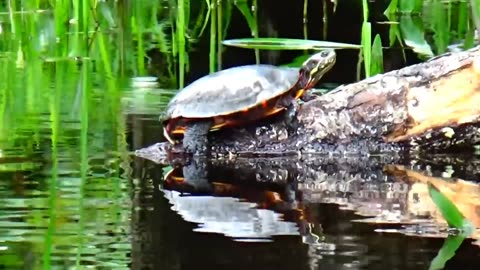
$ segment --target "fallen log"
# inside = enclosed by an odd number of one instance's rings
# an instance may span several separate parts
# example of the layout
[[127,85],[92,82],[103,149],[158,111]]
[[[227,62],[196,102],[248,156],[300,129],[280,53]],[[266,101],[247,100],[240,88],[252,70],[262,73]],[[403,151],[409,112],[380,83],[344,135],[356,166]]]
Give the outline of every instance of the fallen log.
[[[286,124],[279,119],[269,119],[246,127],[226,129],[211,133],[209,138],[212,155],[260,155],[309,153],[334,155],[392,153],[415,150],[440,151],[454,147],[471,148],[480,141],[480,46],[467,51],[444,54],[425,62],[368,78],[359,82],[341,86],[326,94],[315,98],[303,104],[298,114],[298,127],[293,135],[288,133]],[[167,142],[159,146],[167,152],[171,147]]]
[[437,57],[426,62],[372,77],[356,83],[339,87],[335,90],[305,105],[299,117],[303,127],[308,134],[309,142],[320,141],[329,141],[335,143],[349,143],[355,140],[362,139],[380,143],[396,143],[397,145],[434,150],[440,150],[451,146],[472,145],[480,140],[479,122],[480,118],[480,47],[458,53],[450,53]]

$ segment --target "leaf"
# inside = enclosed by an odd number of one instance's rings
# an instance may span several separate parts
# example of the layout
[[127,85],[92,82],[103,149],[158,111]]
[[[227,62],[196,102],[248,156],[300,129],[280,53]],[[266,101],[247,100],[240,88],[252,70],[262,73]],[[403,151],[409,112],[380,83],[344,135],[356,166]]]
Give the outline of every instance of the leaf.
[[440,192],[440,190],[430,183],[428,183],[428,188],[429,194],[433,201],[440,211],[444,219],[445,219],[449,226],[463,231],[468,232],[472,230],[472,225],[464,216],[455,205],[455,204],[450,201],[447,197]]
[[362,42],[361,40],[362,45],[362,49],[364,61],[365,75],[366,77],[370,77],[371,71],[370,72],[371,58],[371,24],[368,22],[364,22],[362,25]]
[[243,0],[237,0],[239,1],[235,1],[235,5],[243,15],[250,29],[251,33],[253,33],[257,32],[257,24],[251,10],[247,4],[247,1]]
[[332,42],[324,41],[320,41],[300,39],[276,38],[245,38],[241,39],[236,39],[226,40],[222,42],[224,45],[243,48],[254,48],[268,50],[306,50],[311,49],[338,48],[344,48],[357,49],[361,47],[358,45]]
[[398,0],[392,0],[385,11],[384,10],[384,15],[388,17],[389,15],[393,15],[397,13],[398,4]]
[[421,13],[422,10],[423,0],[399,0],[398,8],[398,12],[403,13],[411,14],[414,13]]
[[410,47],[417,53],[424,56],[431,57],[434,55],[429,44],[426,41],[424,37],[425,33],[422,25],[421,18],[417,17],[413,17],[409,15],[405,15],[400,17],[400,30],[406,45]]
[[439,251],[437,255],[432,261],[430,265],[429,270],[437,270],[444,269],[445,265],[446,262],[454,256],[456,251],[460,246],[465,238],[461,236],[449,236],[445,241],[442,247]]
[[372,76],[381,73],[383,73],[383,50],[382,45],[381,38],[379,34],[378,33],[375,37],[371,53],[371,66],[370,71]]

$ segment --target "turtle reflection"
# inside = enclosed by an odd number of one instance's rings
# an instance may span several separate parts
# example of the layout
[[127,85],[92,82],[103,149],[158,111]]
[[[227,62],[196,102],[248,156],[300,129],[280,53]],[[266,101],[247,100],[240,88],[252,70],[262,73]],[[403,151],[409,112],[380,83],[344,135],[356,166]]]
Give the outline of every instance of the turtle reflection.
[[[165,175],[165,180],[161,187],[167,197],[173,205],[173,209],[183,216],[185,220],[202,224],[195,231],[222,233],[237,240],[246,241],[264,241],[278,235],[295,235],[304,234],[308,225],[301,203],[294,188],[295,171],[282,168],[283,162],[276,162],[272,160],[257,160],[253,162],[245,161],[240,164],[220,161],[214,162],[199,158],[193,160],[187,165],[179,165]],[[319,237],[308,237],[308,239],[314,239]]]
[[478,185],[471,182],[457,180],[453,183],[432,176],[431,166],[418,163],[410,166],[400,165],[392,165],[379,159],[338,159],[297,157],[293,158],[216,159],[218,160],[193,159],[185,165],[178,165],[166,175],[161,188],[176,210],[187,220],[201,224],[197,231],[222,233],[237,240],[269,239],[279,235],[301,235],[304,242],[314,245],[332,245],[322,240],[322,224],[330,222],[315,212],[321,205],[332,204],[342,211],[346,210],[354,214],[356,221],[367,222],[381,229],[388,225],[390,231],[412,234],[416,231],[426,232],[430,235],[444,236],[446,231],[445,225],[427,194],[419,191],[428,181],[447,192],[460,185],[469,185],[472,192],[460,195],[464,198],[470,198],[465,202],[460,201],[458,194],[453,193],[460,207],[464,207],[467,215],[476,225],[480,219],[469,209],[477,209],[479,199],[473,190],[478,190]]

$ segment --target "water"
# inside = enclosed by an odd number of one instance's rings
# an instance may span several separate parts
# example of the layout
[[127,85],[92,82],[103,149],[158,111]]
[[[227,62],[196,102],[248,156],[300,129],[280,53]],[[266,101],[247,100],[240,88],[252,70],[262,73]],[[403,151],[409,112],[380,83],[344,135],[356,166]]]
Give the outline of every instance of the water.
[[[332,159],[316,156],[299,159],[236,159],[199,160],[186,167],[171,168],[148,159],[132,155],[132,151],[151,145],[161,140],[161,126],[157,116],[172,94],[172,90],[160,89],[147,78],[114,81],[120,90],[117,103],[112,96],[102,94],[100,86],[82,87],[95,73],[79,72],[63,79],[62,98],[57,99],[55,87],[46,79],[36,84],[43,98],[29,98],[28,89],[35,83],[26,81],[15,82],[12,88],[17,95],[4,105],[2,128],[0,170],[0,264],[3,269],[77,268],[112,269],[186,269],[204,267],[219,269],[293,269],[427,269],[443,246],[459,246],[447,264],[447,269],[473,269],[480,265],[478,232],[465,240],[452,236],[446,241],[446,226],[437,208],[429,199],[426,183],[432,182],[445,193],[475,225],[479,226],[478,157],[436,157],[401,165],[388,156],[369,159]],[[65,66],[57,63],[57,68],[70,67],[70,62],[65,61]],[[51,76],[47,69],[41,76]],[[12,76],[22,75],[13,71]]]
[[[5,269],[74,268],[82,266],[98,269],[184,269],[203,267],[219,269],[239,269],[247,266],[253,269],[385,269],[426,269],[444,244],[446,234],[443,220],[434,205],[428,201],[425,184],[427,180],[441,187],[473,222],[478,225],[478,210],[477,159],[434,160],[409,166],[390,166],[389,158],[372,160],[332,160],[319,158],[198,161],[197,167],[172,169],[144,158],[132,156],[131,152],[159,141],[161,134],[158,112],[165,104],[172,92],[154,87],[138,87],[137,81],[117,81],[119,87],[126,90],[118,93],[120,102],[105,106],[110,97],[97,94],[95,86],[88,90],[89,96],[77,90],[84,77],[78,74],[65,81],[73,93],[58,101],[50,95],[44,100],[33,99],[33,112],[23,112],[24,106],[9,105],[5,118],[16,118],[16,123],[2,121],[0,177],[0,264]],[[478,267],[479,238],[475,233],[472,239],[465,240],[447,265],[450,270],[460,266]],[[438,178],[453,170],[457,173],[452,176],[469,180],[445,180]],[[87,127],[85,115],[72,113],[67,104],[80,109],[89,116]],[[18,83],[15,92],[27,91],[24,83]],[[48,93],[56,93],[47,82],[43,89]],[[208,171],[203,170],[205,162],[209,164]],[[29,102],[22,99],[15,102]]]
[[[180,166],[172,171],[151,161],[138,161],[144,164],[143,179],[147,180],[151,196],[145,207],[159,206],[146,212],[152,220],[158,218],[161,228],[151,224],[150,233],[151,244],[172,242],[165,247],[170,251],[166,257],[176,257],[182,266],[175,267],[162,261],[161,257],[152,260],[153,268],[188,269],[195,267],[208,267],[216,269],[235,269],[248,266],[254,269],[294,268],[299,269],[382,269],[386,267],[394,269],[428,269],[440,249],[447,253],[443,246],[461,245],[447,265],[447,269],[454,269],[460,265],[472,269],[478,266],[478,233],[463,242],[452,235],[445,241],[447,234],[445,224],[426,194],[426,178],[440,187],[449,196],[456,196],[457,206],[478,225],[478,187],[475,183],[459,181],[451,182],[431,176],[441,174],[438,170],[421,170],[419,165],[410,168],[392,167],[385,171],[381,169],[382,160],[339,160],[335,163],[315,157],[315,161],[307,159],[291,159],[208,160],[198,160],[187,167]],[[457,190],[457,194],[448,193],[448,189]],[[412,175],[405,178],[403,173]]]

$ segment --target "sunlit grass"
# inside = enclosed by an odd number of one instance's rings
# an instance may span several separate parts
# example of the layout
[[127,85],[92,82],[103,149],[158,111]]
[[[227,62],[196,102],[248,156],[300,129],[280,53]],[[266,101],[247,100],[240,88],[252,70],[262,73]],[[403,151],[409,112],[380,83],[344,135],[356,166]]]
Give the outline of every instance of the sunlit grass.
[[[103,2],[74,0],[76,1],[7,1],[5,6],[0,3],[0,96],[0,147],[3,157],[32,159],[41,155],[41,159],[31,160],[32,168],[15,172],[26,177],[25,181],[40,186],[33,191],[29,188],[21,194],[12,194],[3,199],[4,207],[20,202],[30,211],[24,214],[24,227],[38,228],[34,236],[25,234],[25,230],[12,229],[10,234],[2,235],[2,242],[13,250],[20,245],[40,255],[35,264],[35,269],[43,268],[50,269],[63,262],[66,267],[71,259],[69,252],[77,254],[77,265],[85,264],[79,258],[90,252],[82,245],[95,242],[91,235],[97,230],[103,230],[114,224],[120,226],[117,203],[125,205],[124,199],[129,193],[120,192],[122,185],[118,175],[104,176],[100,185],[92,181],[92,157],[98,154],[99,149],[112,156],[111,160],[117,158],[114,153],[126,153],[124,140],[125,124],[111,124],[122,119],[118,116],[122,114],[120,102],[122,88],[119,83],[126,69],[131,76],[138,73],[133,61],[125,61],[123,46],[115,27],[122,20],[116,16],[116,6]],[[81,226],[75,227],[78,234],[66,233],[65,224],[78,215]],[[115,203],[103,209],[91,207],[93,200],[99,201],[106,198]],[[6,265],[23,265],[21,256],[17,262],[3,260],[7,256],[2,256],[2,262]],[[68,246],[70,250],[58,255],[57,248]],[[3,230],[6,225],[3,218],[0,223]],[[80,175],[74,175],[71,171],[81,171]],[[27,196],[31,192],[39,192],[32,197]],[[124,217],[129,211],[121,211]],[[103,218],[96,220],[97,214]],[[34,172],[35,178],[29,178]],[[89,231],[83,231],[88,225]]]
[[447,261],[453,257],[465,238],[469,237],[476,229],[473,223],[464,216],[452,201],[439,190],[436,186],[431,183],[428,183],[428,191],[431,198],[441,213],[448,225],[452,229],[456,229],[457,233],[454,235],[449,235],[446,239],[443,246],[439,251],[437,255],[432,261],[429,269],[434,270],[444,268]]
[[[189,53],[200,39],[207,38],[210,44],[209,61],[209,71],[213,72],[222,68],[224,38],[228,33],[233,7],[241,13],[252,34],[243,38],[258,38],[258,4],[255,0],[229,1],[213,1],[209,0],[192,2],[188,0],[172,0],[161,3],[154,1],[135,1],[129,4],[99,1],[67,0],[53,2],[49,1],[32,0],[30,1],[7,1],[3,11],[8,17],[8,26],[13,34],[23,32],[19,29],[28,29],[29,36],[41,38],[48,51],[48,57],[91,57],[92,45],[100,32],[115,33],[120,37],[114,45],[119,52],[111,55],[103,49],[100,57],[104,62],[118,60],[118,63],[111,62],[111,68],[104,66],[105,71],[112,70],[107,76],[116,76],[116,67],[121,75],[155,75],[166,78],[180,88],[184,86],[186,73],[189,73]],[[408,46],[420,54],[428,57],[445,52],[451,44],[463,41],[465,49],[473,46],[473,31],[478,23],[478,5],[476,1],[465,2],[435,1],[428,3],[420,1],[393,0],[385,11],[392,23],[389,38],[389,46],[394,46],[397,40],[401,46]],[[383,71],[382,64],[376,56],[383,55],[379,50],[385,49],[378,35],[372,32],[372,23],[369,17],[369,1],[362,1],[364,20],[361,29],[361,57],[363,64],[358,66],[359,74],[363,72],[367,77]],[[147,67],[149,62],[148,50],[158,50],[164,57],[167,65],[162,67],[161,74],[149,74]],[[49,24],[43,24],[43,30],[38,24],[42,19],[37,13],[32,20],[24,13],[38,10],[49,11],[53,20],[53,28],[46,28]],[[323,21],[323,33],[325,37],[329,25],[326,4],[316,18]],[[306,1],[301,1],[304,16],[303,37],[308,40],[306,20],[306,15],[309,7]],[[131,44],[136,49],[133,58],[124,52]],[[260,62],[259,53],[261,48],[253,47],[256,63]],[[99,43],[111,45],[112,40],[101,37]],[[26,41],[18,44],[21,51],[29,46]],[[416,17],[423,12],[428,12],[417,21]],[[403,20],[401,16],[408,16],[413,19]],[[47,33],[45,29],[53,29],[54,33]],[[432,40],[427,39],[429,33],[433,33]],[[53,53],[47,48],[53,48]]]

